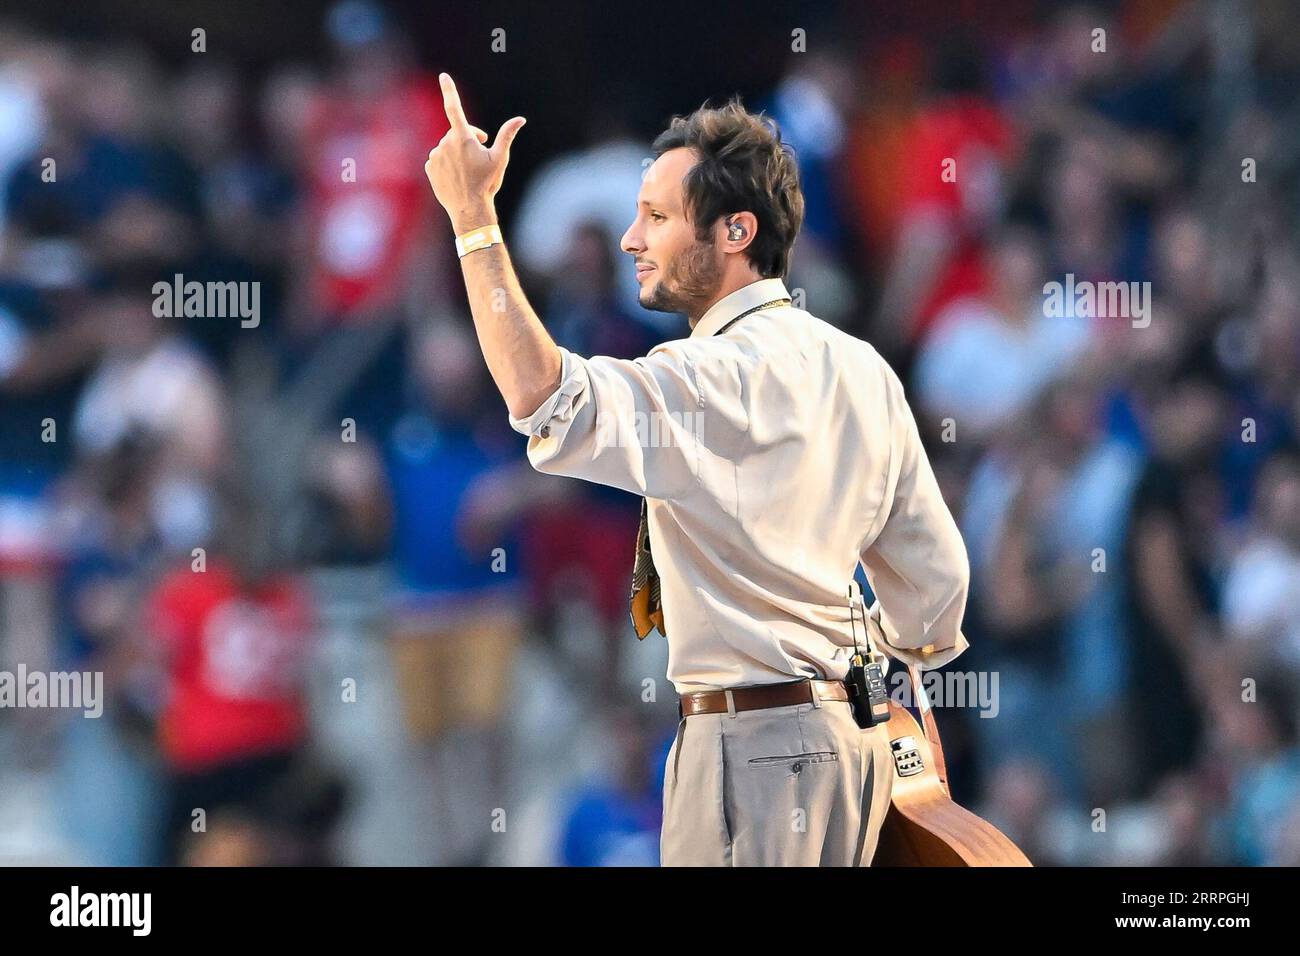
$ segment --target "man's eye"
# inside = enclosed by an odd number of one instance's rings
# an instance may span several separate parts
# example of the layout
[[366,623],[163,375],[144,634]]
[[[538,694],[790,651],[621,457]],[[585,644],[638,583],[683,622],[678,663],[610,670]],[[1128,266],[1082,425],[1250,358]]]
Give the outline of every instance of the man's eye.
[[667,218],[664,215],[656,212],[657,213],[651,213],[651,220],[658,222],[663,221]]

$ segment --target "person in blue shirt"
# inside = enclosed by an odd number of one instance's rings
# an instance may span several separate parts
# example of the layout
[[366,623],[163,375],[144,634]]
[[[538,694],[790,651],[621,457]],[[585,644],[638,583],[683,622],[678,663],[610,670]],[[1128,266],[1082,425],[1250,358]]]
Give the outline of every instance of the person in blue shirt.
[[561,865],[581,867],[608,866],[659,866],[659,839],[662,820],[662,788],[666,761],[675,735],[634,712],[619,711],[612,714],[608,724],[614,728],[613,743],[616,749],[615,769],[610,779],[589,783],[577,791],[565,822],[559,853]]

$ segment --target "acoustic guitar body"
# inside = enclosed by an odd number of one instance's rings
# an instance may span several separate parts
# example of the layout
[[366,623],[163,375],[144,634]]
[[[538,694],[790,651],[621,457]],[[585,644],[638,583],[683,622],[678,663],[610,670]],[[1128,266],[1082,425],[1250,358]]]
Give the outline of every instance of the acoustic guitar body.
[[928,740],[917,721],[906,709],[891,700],[887,728],[894,765],[891,805],[882,826],[872,866],[974,867],[979,866],[1033,866],[1020,849],[993,825],[953,802],[939,773],[939,765]]

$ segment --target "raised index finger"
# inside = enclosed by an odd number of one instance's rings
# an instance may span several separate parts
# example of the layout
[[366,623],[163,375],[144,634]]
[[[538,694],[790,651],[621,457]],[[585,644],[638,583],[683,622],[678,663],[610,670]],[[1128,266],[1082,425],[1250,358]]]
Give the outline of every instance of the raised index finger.
[[440,83],[444,98],[445,111],[452,129],[460,133],[467,133],[469,125],[463,110],[456,86],[449,74],[444,72],[439,75]]

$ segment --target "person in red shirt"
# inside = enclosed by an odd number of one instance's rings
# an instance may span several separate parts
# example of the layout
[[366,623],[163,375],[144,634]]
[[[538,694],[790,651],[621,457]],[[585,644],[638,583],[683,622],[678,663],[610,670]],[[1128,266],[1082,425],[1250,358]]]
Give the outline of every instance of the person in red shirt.
[[409,330],[441,296],[450,242],[435,224],[434,207],[417,163],[413,168],[409,157],[424,155],[449,129],[435,80],[415,67],[408,38],[381,7],[366,0],[344,0],[329,9],[325,25],[335,59],[328,79],[308,98],[301,136],[296,140],[303,193],[290,295],[280,356],[287,389],[308,391],[330,419],[352,418],[371,436],[385,432],[401,413],[400,390],[393,387],[403,373]]
[[892,261],[882,296],[877,332],[880,341],[909,350],[919,346],[946,305],[963,296],[982,294],[989,286],[984,262],[987,232],[997,221],[1004,203],[1005,179],[1015,146],[1010,122],[982,92],[980,53],[963,38],[953,39],[936,54],[938,95],[921,110],[904,136],[900,155],[906,158],[907,170],[900,176],[899,211]]
[[274,571],[233,549],[224,556],[209,556],[201,570],[190,564],[162,577],[148,603],[149,631],[162,666],[166,691],[158,722],[158,741],[169,784],[168,808],[164,822],[163,855],[167,863],[181,860],[194,827],[195,810],[202,809],[207,817],[224,808],[260,805],[275,786],[292,774],[308,735],[303,680],[311,632],[311,603],[303,585],[291,574]]
[[380,8],[366,2],[344,2],[331,9],[326,26],[337,58],[336,73],[310,108],[305,127],[304,153],[309,241],[307,283],[310,317],[347,324],[372,319],[404,301],[421,271],[415,267],[436,244],[432,228],[432,209],[418,164],[412,169],[409,156],[422,154],[448,130],[436,80],[412,67],[408,47]]

